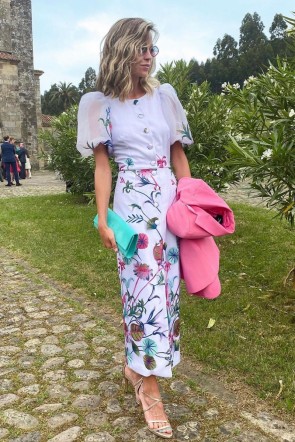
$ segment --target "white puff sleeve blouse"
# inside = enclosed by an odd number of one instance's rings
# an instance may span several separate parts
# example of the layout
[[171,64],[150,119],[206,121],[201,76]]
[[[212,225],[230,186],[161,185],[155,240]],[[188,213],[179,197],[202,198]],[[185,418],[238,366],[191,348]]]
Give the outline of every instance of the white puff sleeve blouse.
[[181,104],[173,87],[170,84],[166,83],[159,86],[159,91],[161,99],[163,113],[168,124],[170,128],[170,145],[174,144],[176,141],[180,141],[184,145],[191,145],[193,141],[187,119],[186,114]]
[[81,99],[78,111],[78,125],[77,148],[83,157],[88,157],[93,153],[93,149],[101,143],[107,146],[109,155],[112,155],[112,142],[110,112],[110,105],[109,100],[103,93],[96,91],[98,92],[91,92],[84,95]]

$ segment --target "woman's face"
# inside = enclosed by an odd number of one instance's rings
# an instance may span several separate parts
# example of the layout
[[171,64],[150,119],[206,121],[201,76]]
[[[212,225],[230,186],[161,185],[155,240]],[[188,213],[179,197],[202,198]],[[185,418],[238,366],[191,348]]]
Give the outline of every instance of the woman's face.
[[152,39],[150,36],[144,45],[143,45],[137,56],[132,64],[131,69],[131,75],[134,80],[147,77],[150,71],[152,64],[152,60],[153,56],[151,54],[151,48],[153,48],[153,44]]

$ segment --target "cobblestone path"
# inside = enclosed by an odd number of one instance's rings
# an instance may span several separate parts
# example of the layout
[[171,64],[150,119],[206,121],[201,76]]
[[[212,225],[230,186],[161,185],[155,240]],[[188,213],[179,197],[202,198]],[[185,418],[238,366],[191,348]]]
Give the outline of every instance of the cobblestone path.
[[[0,440],[12,442],[108,442],[129,441],[146,442],[160,440],[146,430],[141,408],[136,406],[133,394],[124,392],[121,386],[121,370],[123,359],[120,321],[116,314],[103,311],[94,300],[62,286],[43,275],[22,260],[7,256],[6,251],[0,248],[0,275],[1,279],[0,304]],[[184,361],[177,370],[173,379],[160,380],[164,403],[174,429],[174,441],[227,442],[295,442],[295,428],[285,422],[277,419],[260,406],[240,407],[239,395],[226,389],[215,379],[205,376],[191,363]]]

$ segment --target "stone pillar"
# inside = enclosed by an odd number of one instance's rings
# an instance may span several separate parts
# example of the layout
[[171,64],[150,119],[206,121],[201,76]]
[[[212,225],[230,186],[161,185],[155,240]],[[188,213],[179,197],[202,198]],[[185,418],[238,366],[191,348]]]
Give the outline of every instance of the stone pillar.
[[37,135],[37,113],[35,97],[35,80],[33,58],[32,16],[31,5],[31,0],[11,0],[10,4],[11,8],[11,38],[12,50],[17,56],[20,61],[18,67],[19,87],[21,122],[21,137],[29,151],[32,158],[32,166],[37,165],[38,144]]
[[10,52],[12,51],[11,38],[11,23],[10,4],[10,0],[1,0],[0,3],[0,51]]

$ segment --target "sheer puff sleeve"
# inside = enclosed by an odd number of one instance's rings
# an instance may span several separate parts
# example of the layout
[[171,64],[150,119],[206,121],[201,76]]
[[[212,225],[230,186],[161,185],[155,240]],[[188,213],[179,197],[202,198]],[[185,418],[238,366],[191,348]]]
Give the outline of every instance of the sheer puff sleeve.
[[79,106],[78,113],[78,123],[77,144],[76,146],[82,156],[87,157],[93,153],[93,149],[101,143],[107,146],[109,155],[112,156],[112,137],[111,130],[110,107],[109,99],[100,92],[90,92],[82,96]]
[[180,141],[184,145],[191,145],[193,141],[185,112],[181,104],[173,87],[170,84],[166,83],[159,86],[159,90],[161,101],[163,113],[166,120],[170,128],[170,145],[173,145],[176,141]]

